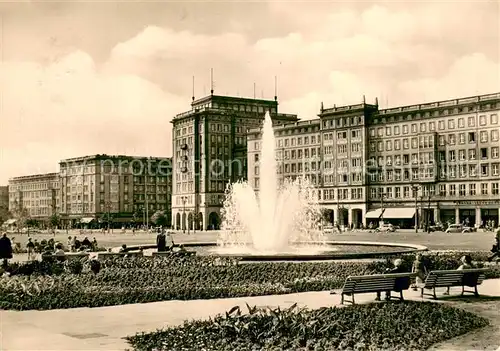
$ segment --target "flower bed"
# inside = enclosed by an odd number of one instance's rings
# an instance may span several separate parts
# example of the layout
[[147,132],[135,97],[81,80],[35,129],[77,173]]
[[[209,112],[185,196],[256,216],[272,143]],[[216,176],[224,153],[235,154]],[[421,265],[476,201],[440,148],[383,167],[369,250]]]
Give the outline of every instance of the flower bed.
[[[296,292],[329,290],[341,288],[346,278],[351,275],[382,273],[390,262],[382,261],[346,261],[293,263],[285,262],[251,263],[240,264],[234,259],[221,259],[210,257],[181,257],[173,255],[159,258],[142,257],[112,258],[103,260],[99,274],[92,273],[90,261],[82,265],[79,261],[64,263],[32,263],[16,266],[16,270],[11,270],[11,276],[0,278],[0,308],[24,310],[29,309],[46,309],[84,307],[93,307],[170,300],[206,299],[292,293]],[[456,269],[461,253],[426,254],[426,261],[429,269]],[[500,267],[496,266],[488,274],[489,278],[500,277]],[[402,255],[408,270],[413,259],[412,255]],[[478,253],[475,257],[483,255]]]
[[488,321],[471,313],[445,305],[426,302],[391,303],[358,305],[341,308],[324,308],[316,310],[297,309],[294,305],[288,309],[260,309],[248,307],[249,313],[243,314],[237,306],[222,316],[218,316],[213,319],[187,322],[180,326],[154,332],[138,334],[127,338],[134,350],[206,350],[243,350],[376,350],[380,349],[389,350],[423,350],[436,343],[488,325]]

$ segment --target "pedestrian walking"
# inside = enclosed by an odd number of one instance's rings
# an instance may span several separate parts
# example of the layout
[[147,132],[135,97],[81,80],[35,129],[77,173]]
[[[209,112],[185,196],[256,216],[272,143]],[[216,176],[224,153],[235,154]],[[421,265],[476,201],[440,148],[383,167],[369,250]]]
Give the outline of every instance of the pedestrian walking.
[[3,260],[2,265],[6,268],[8,264],[8,260],[13,258],[12,257],[12,244],[6,233],[3,233],[1,238],[0,239],[0,259],[2,259]]

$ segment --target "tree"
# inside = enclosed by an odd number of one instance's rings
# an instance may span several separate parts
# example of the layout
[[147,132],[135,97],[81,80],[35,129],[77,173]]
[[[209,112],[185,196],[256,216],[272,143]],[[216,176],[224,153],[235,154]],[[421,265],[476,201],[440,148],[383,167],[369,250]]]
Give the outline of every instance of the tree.
[[0,206],[0,224],[1,224],[11,218],[12,218],[12,214],[9,212],[8,207],[9,206]]
[[13,212],[13,216],[16,220],[16,224],[18,231],[23,228],[27,225],[27,220],[28,220],[30,216],[29,211],[25,208],[18,202],[16,202],[16,208]]
[[51,228],[55,228],[59,226],[60,222],[60,216],[56,213],[55,213],[51,215],[49,219],[49,224]]
[[100,223],[104,223],[107,227],[108,231],[110,229],[111,223],[113,219],[113,215],[111,213],[107,212],[102,214],[99,221]]
[[32,218],[27,218],[25,222],[26,226],[31,227],[36,227],[38,226],[38,222],[37,220]]
[[155,212],[151,218],[151,222],[157,226],[166,226],[167,224],[167,217],[165,213],[165,211],[161,211],[159,210]]

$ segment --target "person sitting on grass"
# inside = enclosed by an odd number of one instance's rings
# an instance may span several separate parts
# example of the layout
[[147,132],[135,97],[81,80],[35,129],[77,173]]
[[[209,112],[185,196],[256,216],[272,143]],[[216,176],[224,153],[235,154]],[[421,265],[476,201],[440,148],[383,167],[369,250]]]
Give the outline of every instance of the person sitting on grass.
[[187,252],[183,244],[182,243],[179,247],[178,252]]
[[418,286],[424,283],[427,274],[427,270],[422,260],[422,255],[419,253],[417,253],[412,268],[412,273],[416,273],[415,283],[412,287],[413,290],[416,291]]
[[[403,261],[400,259],[396,259],[393,264],[394,264],[394,268],[387,268],[384,273],[386,274],[405,273],[405,271],[402,265]],[[381,296],[380,292],[377,292],[377,296],[375,300],[375,301],[379,301],[381,300]],[[386,291],[386,295],[385,300],[390,300],[390,291]]]
[[129,250],[127,250],[127,245],[125,244],[123,244],[119,251],[121,253],[125,253]]
[[[461,270],[472,269],[474,268],[471,256],[469,255],[465,255],[461,257],[461,264],[457,269],[457,270]],[[445,291],[443,294],[444,295],[449,295],[450,291],[450,287],[447,287],[446,293]]]

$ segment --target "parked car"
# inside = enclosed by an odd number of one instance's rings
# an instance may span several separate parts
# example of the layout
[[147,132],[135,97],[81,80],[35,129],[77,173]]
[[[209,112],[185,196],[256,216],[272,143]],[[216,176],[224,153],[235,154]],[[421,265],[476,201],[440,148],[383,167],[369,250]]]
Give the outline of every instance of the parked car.
[[447,228],[445,232],[448,233],[468,233],[476,231],[475,228],[471,227],[465,226],[462,224],[452,224]]
[[333,226],[326,226],[324,227],[323,228],[323,233],[326,234],[333,234],[335,230]]
[[445,230],[444,226],[440,223],[437,223],[437,224],[429,226],[429,232],[440,231],[445,231]]
[[384,223],[377,228],[376,229],[377,232],[395,232],[396,230],[396,229],[392,224],[388,223]]

